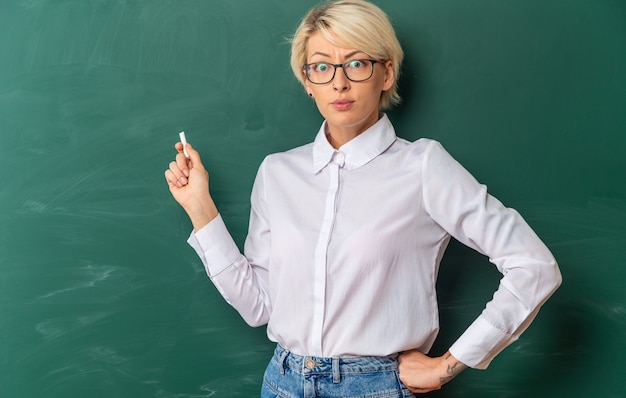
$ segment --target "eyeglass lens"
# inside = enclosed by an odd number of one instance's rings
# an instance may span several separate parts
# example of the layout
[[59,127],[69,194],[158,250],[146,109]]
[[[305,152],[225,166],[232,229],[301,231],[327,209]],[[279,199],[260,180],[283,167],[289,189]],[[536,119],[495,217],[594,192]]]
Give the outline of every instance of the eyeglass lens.
[[357,82],[369,79],[373,74],[373,70],[375,61],[367,60],[352,60],[342,64],[334,64],[322,62],[307,64],[306,69],[307,76],[311,82],[318,84],[324,84],[329,82],[334,79],[337,67],[341,67],[345,75],[349,80]]

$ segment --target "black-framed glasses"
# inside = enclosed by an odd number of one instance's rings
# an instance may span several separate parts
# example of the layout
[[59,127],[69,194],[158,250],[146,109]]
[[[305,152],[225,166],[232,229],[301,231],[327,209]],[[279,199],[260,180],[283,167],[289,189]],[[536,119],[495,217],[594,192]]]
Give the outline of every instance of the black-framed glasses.
[[354,59],[341,64],[334,64],[326,62],[316,62],[303,65],[308,80],[314,84],[326,84],[330,82],[334,79],[337,68],[342,68],[347,79],[354,82],[360,82],[365,81],[371,78],[373,74],[375,63],[382,63],[381,61],[370,59]]

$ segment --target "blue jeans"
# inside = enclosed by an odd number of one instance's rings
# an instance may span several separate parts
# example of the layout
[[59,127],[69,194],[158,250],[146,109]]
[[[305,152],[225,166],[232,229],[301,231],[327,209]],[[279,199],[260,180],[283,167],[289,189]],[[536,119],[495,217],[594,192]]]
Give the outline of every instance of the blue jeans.
[[324,397],[357,398],[392,398],[415,397],[399,380],[397,354],[386,357],[352,357],[330,358],[306,357],[293,354],[278,345],[265,373],[261,394],[261,398],[301,398]]

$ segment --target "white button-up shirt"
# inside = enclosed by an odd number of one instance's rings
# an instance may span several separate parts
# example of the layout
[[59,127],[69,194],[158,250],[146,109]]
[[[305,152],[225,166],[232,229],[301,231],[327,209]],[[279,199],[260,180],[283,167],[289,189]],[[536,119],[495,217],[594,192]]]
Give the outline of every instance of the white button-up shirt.
[[440,261],[451,236],[487,256],[503,275],[497,290],[483,312],[449,349],[456,358],[471,367],[484,368],[498,352],[517,339],[561,281],[559,269],[551,253],[517,212],[502,205],[435,141],[424,138],[412,143],[398,138],[388,118],[384,115],[375,125],[336,150],[328,142],[323,124],[313,143],[267,157],[259,168],[252,192],[249,230],[242,256],[220,217],[190,236],[189,242],[201,258],[209,276],[225,299],[253,326],[267,324],[268,337],[296,354],[326,357],[362,355],[383,356],[410,349],[428,352],[439,330],[437,299],[435,286]]

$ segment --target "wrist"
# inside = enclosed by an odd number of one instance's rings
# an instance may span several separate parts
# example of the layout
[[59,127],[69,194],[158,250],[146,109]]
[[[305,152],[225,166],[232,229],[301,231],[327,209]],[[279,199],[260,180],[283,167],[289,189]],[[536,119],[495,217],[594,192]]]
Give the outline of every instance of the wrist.
[[217,217],[219,213],[211,197],[210,196],[204,200],[197,203],[186,206],[185,209],[192,223],[194,230],[197,231],[205,226]]
[[441,374],[440,379],[442,385],[448,382],[454,378],[464,370],[467,369],[467,366],[456,358],[448,351],[441,357],[440,370]]

